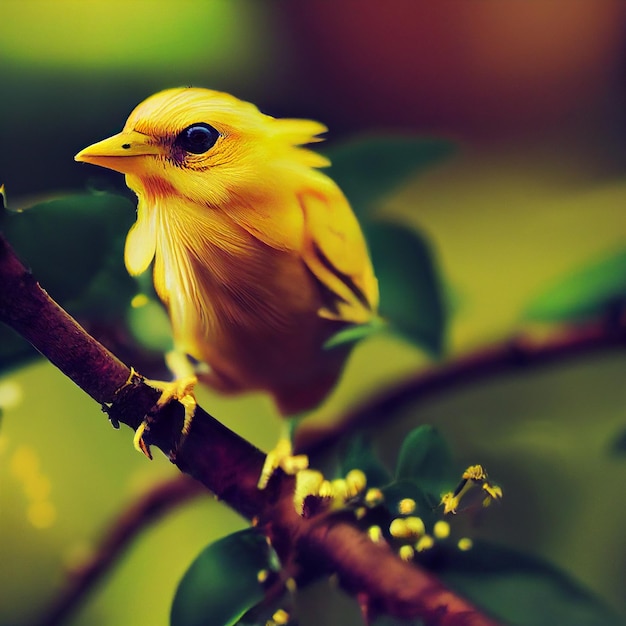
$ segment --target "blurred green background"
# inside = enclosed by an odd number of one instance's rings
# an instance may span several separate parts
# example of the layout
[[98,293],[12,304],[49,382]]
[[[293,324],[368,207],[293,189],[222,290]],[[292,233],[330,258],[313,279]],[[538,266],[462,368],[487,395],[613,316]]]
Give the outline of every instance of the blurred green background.
[[[0,41],[0,182],[6,183],[10,207],[26,206],[34,196],[95,187],[126,192],[120,175],[74,163],[73,155],[83,147],[120,129],[131,109],[153,91],[187,83],[229,91],[273,115],[317,118],[329,126],[329,142],[376,130],[447,137],[459,144],[455,156],[397,190],[379,210],[414,224],[431,238],[454,302],[447,359],[502,339],[522,329],[521,314],[531,298],[569,270],[624,247],[626,243],[624,121],[625,4],[611,0],[555,0],[539,3],[491,0],[422,2],[361,0],[280,2],[248,0],[137,1],[4,0]],[[486,381],[431,399],[385,421],[375,431],[384,459],[391,460],[405,432],[420,422],[438,425],[462,461],[483,463],[506,492],[503,504],[491,510],[475,533],[547,558],[625,613],[626,541],[623,530],[626,459],[611,454],[611,444],[626,423],[626,361],[614,354]],[[162,456],[151,463],[132,450],[130,432],[112,430],[97,406],[47,363],[40,362],[0,379],[0,405],[4,406],[0,437],[0,625],[32,625],[61,587],[65,572],[88,555],[111,520],[149,486],[176,473]],[[198,551],[210,541],[245,524],[208,496],[180,509],[144,533],[71,624],[165,626],[176,583]],[[308,423],[311,427],[328,424],[353,402],[430,364],[422,352],[395,339],[378,337],[357,347],[339,389]],[[203,390],[200,404],[263,449],[274,444],[280,427],[268,399],[256,396],[226,400]],[[315,615],[319,600],[309,609],[308,624],[333,622]]]

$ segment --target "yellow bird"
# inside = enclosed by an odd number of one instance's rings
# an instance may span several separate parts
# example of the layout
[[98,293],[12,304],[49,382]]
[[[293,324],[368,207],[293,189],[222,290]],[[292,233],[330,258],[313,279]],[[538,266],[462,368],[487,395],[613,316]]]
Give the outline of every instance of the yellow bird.
[[[125,173],[127,184],[138,196],[137,220],[127,235],[124,260],[130,275],[140,275],[154,262],[154,286],[170,315],[176,353],[187,355],[208,365],[208,373],[199,374],[201,381],[226,394],[262,389],[272,395],[280,412],[287,417],[315,408],[336,384],[350,347],[323,348],[329,338],[349,325],[371,323],[377,318],[378,287],[362,231],[345,197],[334,181],[317,169],[329,165],[328,159],[302,146],[319,140],[326,127],[312,120],[277,119],[260,112],[257,107],[226,93],[200,88],[176,88],[159,92],[135,107],[120,133],[83,149],[74,159]],[[173,368],[182,378],[176,387],[164,387],[163,402],[177,396],[187,406],[186,432],[195,407],[193,371],[179,364]],[[282,460],[267,460],[272,465],[282,465]]]

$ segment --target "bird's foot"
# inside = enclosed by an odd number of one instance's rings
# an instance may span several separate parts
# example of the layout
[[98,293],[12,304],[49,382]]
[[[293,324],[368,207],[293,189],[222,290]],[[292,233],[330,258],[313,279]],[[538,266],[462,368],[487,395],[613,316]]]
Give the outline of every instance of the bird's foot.
[[308,456],[304,455],[293,455],[292,444],[290,438],[283,436],[278,441],[275,448],[268,453],[257,485],[260,490],[264,489],[267,485],[271,477],[278,468],[282,469],[287,475],[294,475],[308,467],[309,463]]
[[161,395],[154,408],[144,419],[136,431],[133,439],[134,447],[152,460],[152,456],[149,445],[144,439],[145,433],[150,430],[150,426],[153,421],[152,414],[157,412],[171,401],[176,400],[184,406],[184,420],[181,432],[181,443],[188,434],[197,406],[197,402],[193,390],[197,382],[197,377],[192,375],[183,377],[170,382],[151,380],[146,379],[145,383],[161,392]]

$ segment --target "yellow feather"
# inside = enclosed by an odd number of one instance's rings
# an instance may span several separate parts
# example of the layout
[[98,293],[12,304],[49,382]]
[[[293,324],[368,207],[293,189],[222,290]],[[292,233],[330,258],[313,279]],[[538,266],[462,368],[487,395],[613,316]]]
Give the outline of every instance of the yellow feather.
[[[328,159],[302,146],[319,140],[327,127],[311,120],[277,119],[262,113],[253,105],[225,93],[197,88],[178,88],[156,93],[133,110],[120,134],[84,149],[76,158],[121,171],[139,198],[137,221],[127,236],[125,263],[131,275],[143,272],[154,258],[154,279],[156,291],[169,309],[176,347],[211,366],[206,382],[223,391],[234,392],[261,389],[273,395],[282,413],[300,412],[319,403],[336,383],[349,349],[323,350],[324,342],[347,324],[370,322],[377,314],[378,288],[361,229],[345,197],[332,180],[317,169],[328,165]],[[186,131],[194,129],[211,134],[206,150],[185,143]]]
[[148,268],[154,258],[156,250],[156,216],[153,211],[146,207],[142,198],[140,196],[138,205],[137,220],[129,232],[127,236],[125,248],[125,264],[129,273],[134,276],[141,274]]
[[[337,314],[331,318],[359,324],[370,322],[375,315],[379,299],[378,284],[373,271],[365,241],[357,221],[343,194],[337,188],[329,190],[326,195],[307,193],[301,194],[299,198],[305,218],[305,244],[303,248],[303,258],[316,277],[337,296]],[[329,317],[328,310],[324,316]]]

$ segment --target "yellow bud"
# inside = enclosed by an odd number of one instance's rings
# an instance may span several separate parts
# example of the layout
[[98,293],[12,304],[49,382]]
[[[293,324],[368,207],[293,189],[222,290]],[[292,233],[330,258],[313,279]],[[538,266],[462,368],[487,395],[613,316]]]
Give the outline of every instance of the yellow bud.
[[447,521],[439,520],[434,524],[433,531],[434,536],[438,539],[443,539],[447,538],[450,534],[450,526]]
[[324,477],[319,471],[306,469],[296,473],[296,483],[294,497],[294,505],[298,513],[302,516],[304,508],[304,502],[307,497],[319,495],[320,487],[324,481]]
[[319,487],[324,481],[324,475],[316,470],[306,469],[296,474],[296,491],[306,491],[308,495],[317,495]]
[[460,538],[457,545],[460,551],[467,551],[471,549],[473,547],[473,543],[471,539],[469,538]]
[[257,581],[261,584],[262,584],[268,579],[269,575],[269,571],[266,569],[261,569],[257,574]]
[[405,522],[412,536],[419,536],[424,535],[426,531],[423,520],[419,517],[411,516],[406,518],[405,517]]
[[461,481],[454,491],[443,495],[441,503],[444,507],[444,514],[452,513],[456,513],[462,500],[468,492],[475,488],[480,487],[486,495],[482,501],[484,507],[489,506],[492,500],[499,499],[503,496],[500,486],[490,484],[487,480],[487,474],[483,467],[479,465],[475,465],[467,468],[463,474]]
[[318,493],[319,497],[328,498],[333,497],[334,491],[330,481],[324,480],[320,485]]
[[272,619],[276,625],[281,626],[288,623],[289,619],[289,615],[284,609],[280,609],[273,614]]
[[336,479],[331,482],[332,494],[334,498],[337,498],[344,501],[348,498],[348,487],[346,479]]
[[374,543],[378,543],[383,540],[382,529],[378,526],[374,525],[369,527],[367,532],[370,538]]
[[355,516],[357,520],[363,519],[366,515],[368,510],[366,507],[358,507],[355,511]]
[[406,498],[401,500],[398,504],[398,510],[400,514],[404,515],[408,515],[412,513],[416,510],[416,502],[412,499]]
[[345,480],[347,484],[349,497],[354,497],[365,489],[367,482],[367,478],[365,474],[362,470],[358,469],[352,469],[347,475]]
[[372,507],[376,506],[384,501],[384,497],[382,491],[377,488],[370,488],[366,493],[365,498],[365,502],[367,506]]
[[468,480],[483,480],[487,478],[487,474],[481,465],[475,465],[467,468],[463,474],[461,478]]
[[296,581],[293,577],[289,577],[285,582],[285,586],[287,590],[291,593],[295,593],[297,589],[297,585]]
[[442,496],[441,503],[444,507],[444,514],[453,513],[454,515],[459,504],[459,496],[454,496],[452,492],[448,492]]
[[423,535],[418,541],[415,546],[416,552],[421,552],[430,549],[434,546],[434,539],[429,535]]
[[400,558],[404,561],[409,561],[413,559],[414,553],[414,548],[409,545],[402,545],[399,550],[399,554]]
[[398,538],[403,538],[410,537],[411,533],[407,526],[406,522],[404,518],[396,518],[392,520],[389,529],[389,531],[392,536]]
[[491,485],[486,482],[482,486],[483,490],[493,499],[498,499],[502,498],[503,494],[502,490],[499,486],[495,485]]
[[149,303],[149,299],[147,295],[142,293],[140,293],[135,295],[132,299],[130,304],[132,308],[140,308],[147,305]]
[[298,455],[292,456],[290,455],[285,458],[281,460],[280,467],[289,475],[296,475],[301,471],[307,469],[309,464],[309,460],[307,455]]

